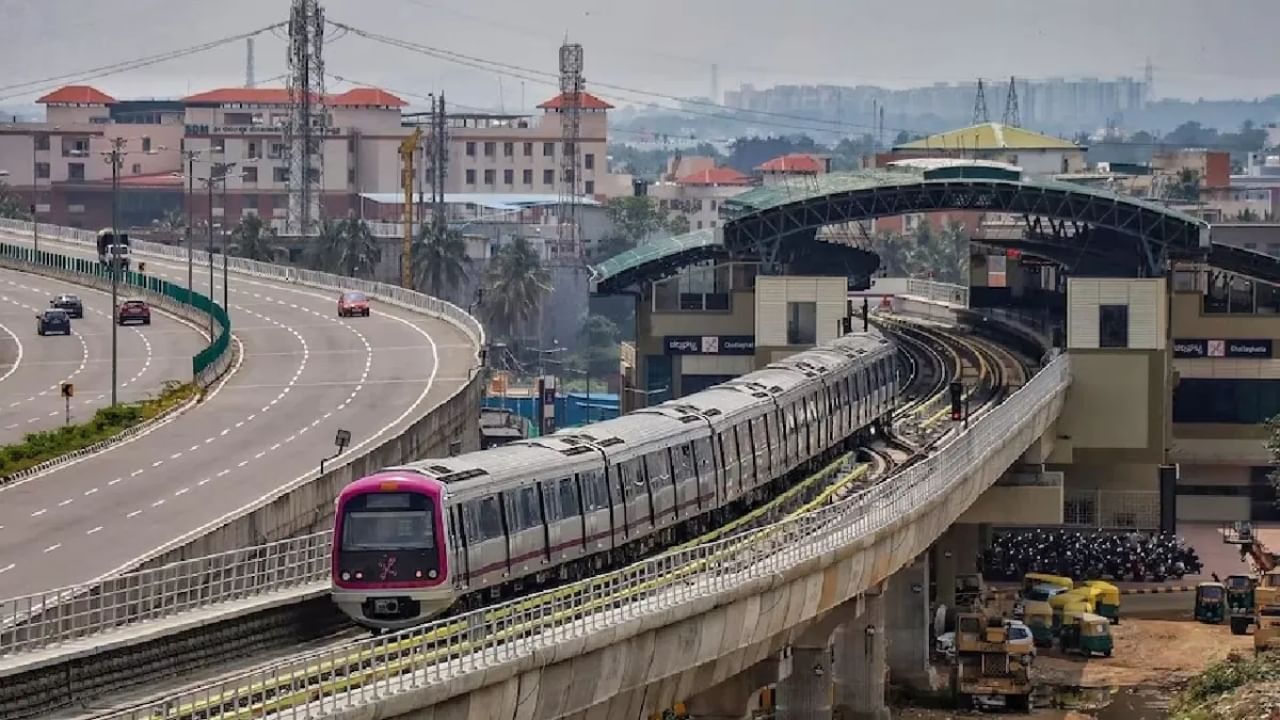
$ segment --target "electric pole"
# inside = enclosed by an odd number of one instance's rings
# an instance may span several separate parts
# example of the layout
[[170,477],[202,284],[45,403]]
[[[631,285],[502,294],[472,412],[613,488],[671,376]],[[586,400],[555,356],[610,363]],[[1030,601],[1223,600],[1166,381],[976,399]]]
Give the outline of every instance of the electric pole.
[[119,267],[118,193],[119,171],[122,165],[123,150],[126,140],[122,136],[110,139],[111,149],[107,154],[107,160],[111,166],[112,197],[111,206],[112,222],[111,220],[112,234],[109,257],[109,269],[111,276],[112,331],[111,336],[111,407],[117,406],[118,400],[118,289]]

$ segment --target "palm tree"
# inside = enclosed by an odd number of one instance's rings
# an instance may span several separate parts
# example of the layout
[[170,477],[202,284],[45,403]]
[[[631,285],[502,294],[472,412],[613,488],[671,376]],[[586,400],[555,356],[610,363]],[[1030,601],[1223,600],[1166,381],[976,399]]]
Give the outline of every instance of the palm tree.
[[499,336],[511,339],[519,327],[528,322],[534,315],[544,295],[551,290],[549,274],[542,266],[537,253],[525,238],[517,237],[512,243],[501,248],[490,263],[484,308],[484,312],[491,326]]
[[169,208],[158,218],[152,221],[153,227],[160,236],[161,242],[175,243],[185,237],[186,221],[185,213],[179,208]]
[[321,223],[318,234],[307,251],[308,263],[313,269],[333,273],[339,273],[343,254],[343,240],[341,224],[327,219]]
[[467,254],[465,239],[460,231],[452,230],[440,225],[424,225],[414,241],[412,249],[412,268],[415,287],[432,296],[447,299],[454,294],[467,278],[471,259]]
[[247,259],[261,261],[270,261],[274,259],[278,248],[275,243],[276,237],[274,229],[266,225],[258,215],[254,214],[246,216],[232,234],[232,246],[229,253]]
[[344,241],[344,251],[341,269],[342,273],[354,277],[372,278],[381,259],[381,248],[366,221],[356,217],[350,217],[341,223],[341,230]]

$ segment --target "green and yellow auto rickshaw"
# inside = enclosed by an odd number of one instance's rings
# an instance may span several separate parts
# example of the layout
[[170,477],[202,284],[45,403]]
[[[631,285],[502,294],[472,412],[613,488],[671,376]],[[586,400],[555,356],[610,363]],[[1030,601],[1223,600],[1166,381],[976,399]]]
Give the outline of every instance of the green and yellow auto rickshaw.
[[1224,580],[1231,632],[1237,635],[1246,634],[1250,625],[1254,623],[1254,593],[1257,582],[1256,577],[1249,575],[1231,575]]
[[1107,618],[1088,612],[1079,612],[1073,607],[1065,612],[1060,635],[1061,650],[1065,653],[1078,653],[1087,656],[1098,654],[1109,657],[1113,654],[1113,640],[1110,634],[1110,622]]
[[1039,585],[1048,585],[1060,587],[1065,591],[1069,591],[1075,588],[1074,582],[1071,578],[1041,573],[1028,573],[1023,577],[1022,590],[1023,597],[1029,597],[1033,588]]
[[1225,586],[1219,582],[1201,582],[1196,586],[1194,615],[1195,619],[1203,623],[1216,624],[1223,622],[1226,610],[1225,604],[1226,592]]
[[1098,580],[1084,581],[1085,586],[1096,589],[1099,593],[1096,598],[1096,613],[1106,618],[1113,624],[1118,624],[1120,619],[1120,610],[1121,594],[1119,588],[1109,582]]
[[1048,601],[1051,607],[1053,617],[1052,624],[1055,633],[1059,630],[1062,624],[1064,610],[1069,606],[1079,604],[1083,612],[1091,612],[1095,609],[1088,596],[1080,594],[1077,590],[1053,596]]
[[1023,621],[1031,632],[1034,644],[1038,647],[1051,647],[1053,642],[1053,610],[1048,602],[1040,601],[1026,601],[1023,608]]

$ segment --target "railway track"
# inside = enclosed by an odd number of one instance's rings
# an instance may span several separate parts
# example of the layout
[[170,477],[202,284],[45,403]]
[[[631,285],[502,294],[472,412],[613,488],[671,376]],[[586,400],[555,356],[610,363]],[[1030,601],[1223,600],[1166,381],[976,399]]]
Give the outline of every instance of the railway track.
[[[430,664],[461,662],[468,652],[522,637],[518,620],[536,605],[576,613],[613,610],[636,599],[634,590],[598,597],[598,590],[612,583],[617,571],[537,594],[523,602],[509,603],[482,614],[486,623],[509,617],[511,624],[497,636],[475,636],[480,627],[462,617],[425,632],[407,633],[380,641],[372,649],[347,642],[241,672],[233,672],[204,687],[170,690],[164,702],[144,702],[94,717],[162,718],[166,720],[245,719],[297,709],[320,699],[346,694],[375,680],[412,673]],[[1016,357],[993,346],[935,330],[896,326],[890,332],[912,349],[907,364],[909,393],[894,415],[893,428],[878,434],[869,444],[842,456],[762,505],[725,524],[649,559],[649,564],[689,546],[722,541],[725,547],[716,557],[740,551],[769,533],[770,524],[810,511],[892,479],[896,472],[923,458],[955,425],[930,423],[938,429],[918,443],[898,437],[896,428],[934,420],[939,397],[945,400],[950,379],[962,374],[967,366],[979,369],[970,393],[978,400],[978,413],[1000,402],[1007,393],[1007,374],[1018,372]],[[711,559],[671,568],[669,577],[693,579]],[[343,655],[342,646],[352,644],[350,652]]]

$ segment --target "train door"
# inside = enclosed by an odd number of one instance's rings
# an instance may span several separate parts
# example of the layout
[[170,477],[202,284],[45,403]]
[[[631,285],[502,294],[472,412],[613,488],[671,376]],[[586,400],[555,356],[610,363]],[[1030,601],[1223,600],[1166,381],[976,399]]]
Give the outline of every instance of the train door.
[[700,511],[720,506],[721,500],[718,496],[717,474],[714,457],[711,447],[711,436],[694,441],[694,448],[695,462],[698,477],[697,484],[699,491],[698,507]]
[[470,571],[468,546],[469,542],[468,524],[464,517],[464,506],[460,504],[455,504],[449,509],[451,545],[453,551],[452,566],[454,586],[460,588],[465,587],[469,582]]
[[474,502],[477,529],[476,542],[470,546],[471,558],[469,565],[472,570],[472,583],[479,586],[493,585],[500,581],[501,574],[510,570],[510,552],[503,514],[497,495],[489,495]]
[[656,524],[660,527],[670,523],[675,509],[675,496],[667,448],[661,448],[645,455],[644,459],[650,491],[654,507],[654,515]]
[[554,480],[545,483],[541,481],[537,481],[537,492],[538,500],[544,521],[543,532],[544,530],[545,559],[549,564],[558,562],[563,551],[560,539],[560,522],[561,518],[558,499],[555,493],[556,484]]
[[588,549],[592,552],[607,550],[610,544],[609,536],[613,530],[609,524],[609,508],[607,502],[607,492],[603,486],[603,472],[596,470],[590,470],[576,474],[583,495],[586,520],[585,524]]

